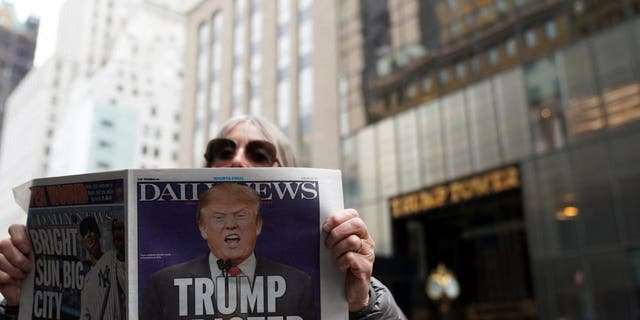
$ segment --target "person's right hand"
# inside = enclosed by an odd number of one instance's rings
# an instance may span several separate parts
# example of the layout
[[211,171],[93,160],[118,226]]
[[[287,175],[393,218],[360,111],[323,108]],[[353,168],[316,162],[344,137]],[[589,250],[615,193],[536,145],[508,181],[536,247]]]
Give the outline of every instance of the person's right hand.
[[9,232],[10,238],[0,241],[0,291],[6,300],[8,306],[15,306],[19,304],[22,280],[24,280],[32,268],[32,264],[28,256],[31,251],[31,243],[27,233],[26,226],[14,224],[9,227]]

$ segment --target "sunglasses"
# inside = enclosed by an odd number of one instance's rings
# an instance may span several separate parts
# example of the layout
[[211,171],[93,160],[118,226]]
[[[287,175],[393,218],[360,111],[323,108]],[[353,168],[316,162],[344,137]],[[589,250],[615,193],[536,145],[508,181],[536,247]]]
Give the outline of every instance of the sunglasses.
[[[244,146],[244,154],[246,158],[253,166],[260,167],[271,167],[276,163],[280,163],[277,157],[277,153],[275,145],[273,143],[263,140],[251,140]],[[239,148],[237,143],[235,140],[224,138],[218,138],[210,140],[207,146],[205,156],[207,167],[214,167],[222,165],[232,160],[235,156]]]

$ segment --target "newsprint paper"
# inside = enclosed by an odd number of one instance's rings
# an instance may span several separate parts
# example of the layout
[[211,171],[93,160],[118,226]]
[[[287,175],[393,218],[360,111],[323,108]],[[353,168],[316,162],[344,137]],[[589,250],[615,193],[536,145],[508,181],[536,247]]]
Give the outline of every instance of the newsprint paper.
[[262,168],[258,169],[201,169],[131,170],[38,179],[31,182],[30,196],[15,195],[30,200],[22,206],[28,211],[27,227],[32,243],[33,271],[23,283],[19,319],[174,319],[178,320],[213,319],[253,320],[348,319],[348,313],[344,290],[344,275],[337,269],[330,251],[324,247],[324,235],[320,228],[328,215],[343,208],[340,171],[334,170],[296,168]]

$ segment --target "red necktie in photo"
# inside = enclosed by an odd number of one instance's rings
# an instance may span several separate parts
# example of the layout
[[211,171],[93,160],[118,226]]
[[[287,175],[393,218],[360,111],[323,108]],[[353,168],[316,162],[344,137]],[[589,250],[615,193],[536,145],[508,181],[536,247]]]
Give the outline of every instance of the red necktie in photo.
[[242,274],[242,272],[240,268],[238,266],[234,265],[232,266],[231,266],[228,272],[229,275],[234,277]]

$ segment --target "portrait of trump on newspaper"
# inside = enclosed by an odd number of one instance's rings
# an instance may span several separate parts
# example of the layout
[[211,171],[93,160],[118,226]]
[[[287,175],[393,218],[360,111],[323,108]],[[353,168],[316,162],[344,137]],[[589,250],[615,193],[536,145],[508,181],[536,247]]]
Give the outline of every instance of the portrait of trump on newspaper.
[[151,275],[141,296],[139,314],[141,320],[180,319],[265,319],[269,317],[277,317],[284,320],[317,319],[317,310],[311,278],[302,271],[257,255],[254,250],[262,229],[263,221],[260,212],[260,198],[253,188],[237,183],[223,183],[216,185],[199,195],[196,219],[201,236],[207,243],[209,252],[192,260],[162,269]]

